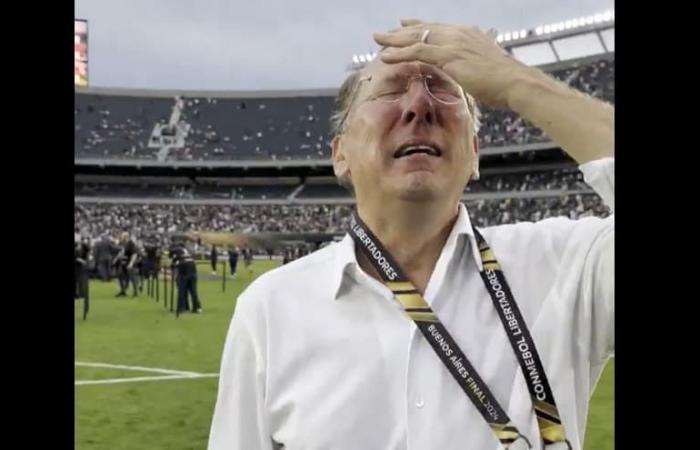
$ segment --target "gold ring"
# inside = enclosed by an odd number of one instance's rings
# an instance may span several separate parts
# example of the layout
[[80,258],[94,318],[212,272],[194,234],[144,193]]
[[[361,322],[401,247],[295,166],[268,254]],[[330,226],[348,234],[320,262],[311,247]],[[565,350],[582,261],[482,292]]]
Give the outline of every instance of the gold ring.
[[420,42],[425,44],[426,42],[427,44],[427,39],[430,32],[429,28],[428,30],[427,28],[423,33],[421,37]]

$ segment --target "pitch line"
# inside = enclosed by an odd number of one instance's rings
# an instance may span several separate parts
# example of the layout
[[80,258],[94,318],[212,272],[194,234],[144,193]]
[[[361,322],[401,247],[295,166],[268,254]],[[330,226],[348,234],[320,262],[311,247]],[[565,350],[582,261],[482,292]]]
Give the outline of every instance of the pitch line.
[[115,369],[156,373],[165,375],[136,377],[116,378],[96,380],[75,380],[75,386],[86,385],[109,384],[147,381],[157,381],[183,379],[192,379],[218,377],[219,373],[201,373],[168,369],[136,366],[112,364],[95,362],[84,362],[76,361],[74,366]]

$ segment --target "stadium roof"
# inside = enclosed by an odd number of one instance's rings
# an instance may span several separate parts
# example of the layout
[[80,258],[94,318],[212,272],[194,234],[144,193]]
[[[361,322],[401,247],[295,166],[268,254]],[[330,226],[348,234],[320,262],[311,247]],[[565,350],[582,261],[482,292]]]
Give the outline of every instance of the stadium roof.
[[[602,13],[538,26],[529,30],[525,29],[505,32],[498,35],[497,40],[504,48],[525,64],[536,66],[557,63],[570,60],[614,52],[614,9]],[[361,68],[377,57],[377,52],[353,55],[347,70],[355,70]]]
[[335,96],[337,92],[337,88],[327,88],[300,90],[259,90],[237,91],[217,91],[195,90],[167,90],[145,89],[112,88],[106,87],[91,87],[87,88],[75,87],[75,94],[109,95],[139,97],[157,97],[172,98],[176,96],[190,97],[233,98],[269,98],[292,97],[304,97]]

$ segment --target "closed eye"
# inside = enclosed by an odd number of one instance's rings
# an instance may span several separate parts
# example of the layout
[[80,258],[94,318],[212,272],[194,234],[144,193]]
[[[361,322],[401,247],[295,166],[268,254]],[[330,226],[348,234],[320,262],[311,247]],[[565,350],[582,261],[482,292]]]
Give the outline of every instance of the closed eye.
[[405,91],[398,89],[394,89],[392,90],[386,91],[379,93],[374,96],[374,98],[382,100],[394,100],[404,95]]

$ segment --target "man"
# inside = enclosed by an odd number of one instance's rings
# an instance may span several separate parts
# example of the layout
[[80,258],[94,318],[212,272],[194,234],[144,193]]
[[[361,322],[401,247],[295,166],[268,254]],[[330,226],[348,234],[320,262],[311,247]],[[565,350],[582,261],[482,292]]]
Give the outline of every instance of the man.
[[144,273],[144,260],[145,250],[143,242],[139,241],[135,242],[136,246],[136,250],[137,256],[136,261],[134,265],[134,271],[136,276],[138,292],[141,293],[143,292],[143,287],[145,278]]
[[161,251],[159,242],[157,236],[152,236],[143,243],[144,252],[143,261],[143,276],[147,279],[156,278],[160,268]]
[[86,273],[87,278],[89,279],[96,269],[96,265],[93,253],[94,242],[87,232],[84,232],[82,238],[82,246],[88,250],[88,258],[85,265]]
[[[189,311],[193,313],[201,313],[202,310],[198,295],[197,286],[197,275],[196,264],[190,252],[183,243],[177,242],[172,245],[170,251],[170,257],[175,268],[177,287],[178,285],[178,297],[177,304],[178,312]],[[191,308],[188,304],[188,295],[191,299]]]
[[111,275],[115,276],[118,281],[120,272],[116,262],[121,252],[120,237],[120,233],[116,232],[113,232],[110,237],[110,250],[111,262],[110,260]]
[[239,255],[239,251],[238,247],[234,246],[230,246],[228,252],[230,272],[231,278],[235,278],[238,259]]
[[218,255],[217,250],[215,245],[211,245],[210,257],[210,261],[212,268],[212,275],[216,275],[217,273],[217,267]]
[[404,21],[400,29],[375,35],[375,40],[387,49],[361,72],[351,75],[340,90],[332,144],[334,171],[341,182],[353,190],[357,208],[349,234],[342,241],[261,276],[239,297],[223,353],[218,395],[209,442],[209,450],[268,449],[526,449],[581,449],[590,394],[613,349],[613,218],[558,219],[474,229],[461,199],[467,181],[478,176],[478,112],[472,98],[492,107],[507,107],[541,129],[580,163],[586,181],[613,207],[613,107],[579,93],[512,58],[478,28]]
[[104,234],[94,246],[94,256],[99,277],[103,281],[111,282],[111,265],[112,257],[111,252],[111,241],[108,234]]
[[252,274],[252,270],[251,266],[253,257],[253,252],[251,248],[247,246],[242,249],[244,260],[244,265],[246,269],[247,269],[249,274]]
[[115,257],[114,262],[117,267],[120,292],[115,295],[117,297],[125,297],[130,283],[132,284],[132,297],[136,297],[140,288],[139,284],[138,271],[136,264],[139,258],[138,250],[135,242],[131,240],[128,232],[123,232],[120,237],[120,243],[121,247],[117,256]]
[[74,299],[85,298],[88,281],[88,263],[90,256],[90,244],[84,239],[81,240],[77,234],[74,241],[75,246],[74,251],[75,281],[74,286]]

